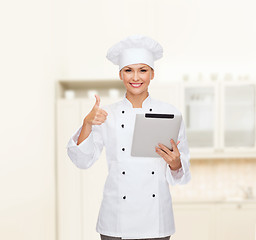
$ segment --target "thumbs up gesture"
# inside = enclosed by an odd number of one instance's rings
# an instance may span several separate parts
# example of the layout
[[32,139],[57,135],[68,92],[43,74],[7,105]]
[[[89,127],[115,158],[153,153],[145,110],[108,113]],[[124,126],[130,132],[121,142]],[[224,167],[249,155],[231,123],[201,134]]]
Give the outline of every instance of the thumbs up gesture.
[[105,122],[106,119],[108,114],[107,112],[99,107],[100,105],[100,98],[99,96],[95,94],[96,101],[92,109],[86,117],[85,116],[84,122],[88,125],[100,125]]

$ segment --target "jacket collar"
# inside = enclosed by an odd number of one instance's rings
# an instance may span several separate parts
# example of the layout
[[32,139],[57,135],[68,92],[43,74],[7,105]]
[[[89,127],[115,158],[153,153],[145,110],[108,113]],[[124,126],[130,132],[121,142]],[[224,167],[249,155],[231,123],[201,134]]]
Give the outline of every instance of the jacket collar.
[[[151,105],[151,97],[148,91],[148,97],[143,101],[142,105],[142,109],[149,108]],[[131,108],[133,108],[133,106],[131,102],[126,98],[126,93],[125,93],[122,101],[124,106]]]

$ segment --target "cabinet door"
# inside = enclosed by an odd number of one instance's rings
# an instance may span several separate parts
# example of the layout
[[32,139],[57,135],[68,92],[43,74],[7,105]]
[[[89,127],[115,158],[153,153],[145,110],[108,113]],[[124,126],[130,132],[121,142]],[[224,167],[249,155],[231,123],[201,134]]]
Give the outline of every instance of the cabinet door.
[[223,113],[224,135],[222,140],[224,143],[224,147],[241,148],[241,147],[250,148],[255,148],[255,84],[247,84],[223,84]]
[[255,240],[256,228],[256,204],[232,204],[228,203],[230,204],[225,204],[221,205],[216,213],[217,217],[217,240],[228,240],[226,239],[239,240],[243,239],[250,240]]
[[213,149],[217,147],[218,122],[217,107],[218,103],[217,90],[217,85],[210,84],[199,86],[197,83],[197,86],[191,85],[184,85],[184,97],[183,95],[184,102],[184,111],[187,135],[189,146],[192,148],[209,149]]
[[[80,169],[75,166],[69,158],[67,154],[66,147],[69,139],[74,132],[83,122],[84,117],[90,112],[95,103],[95,98],[89,99],[71,100],[67,100],[61,99],[57,101],[57,127],[57,181],[58,229],[58,240],[71,240],[75,239],[80,240],[85,240],[89,239],[94,240],[99,240],[99,235],[95,230],[97,220],[102,197],[104,184],[108,173],[104,147],[100,158],[88,169]],[[101,97],[101,101],[100,106],[106,105],[121,100],[119,99],[113,99],[106,97]]]
[[58,240],[72,240],[74,239],[81,240],[82,229],[81,228],[81,170],[74,165],[67,155],[66,146],[71,135],[81,123],[80,118],[80,104],[78,100],[67,100],[61,99],[57,101],[56,129],[57,140],[56,138],[57,146],[57,206]]
[[174,204],[173,209],[174,207],[174,215],[176,231],[174,235],[170,238],[173,240],[215,240],[214,225],[214,205],[206,204]]

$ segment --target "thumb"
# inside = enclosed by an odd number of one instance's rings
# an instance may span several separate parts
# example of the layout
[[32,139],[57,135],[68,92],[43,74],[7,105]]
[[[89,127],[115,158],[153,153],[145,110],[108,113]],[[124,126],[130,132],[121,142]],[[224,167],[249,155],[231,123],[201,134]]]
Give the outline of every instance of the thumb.
[[100,97],[99,96],[95,94],[96,101],[95,106],[98,106],[99,108],[100,102]]

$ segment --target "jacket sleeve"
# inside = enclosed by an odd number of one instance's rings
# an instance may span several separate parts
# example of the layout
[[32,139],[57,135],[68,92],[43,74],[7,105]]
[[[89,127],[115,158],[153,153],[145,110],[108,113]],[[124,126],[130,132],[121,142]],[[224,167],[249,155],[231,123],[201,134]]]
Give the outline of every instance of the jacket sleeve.
[[92,130],[89,136],[82,142],[78,145],[77,144],[78,138],[80,134],[82,127],[83,126],[79,127],[71,137],[66,147],[67,151],[67,153],[72,162],[79,168],[86,169],[93,165],[93,164],[99,157],[102,151],[103,147],[102,125],[92,125]]
[[176,170],[171,170],[168,164],[167,163],[166,174],[166,178],[169,184],[173,185],[180,184],[185,184],[189,182],[191,178],[190,169],[189,170],[190,164],[190,157],[187,139],[185,131],[185,125],[183,119],[182,119],[179,133],[178,137],[178,141],[180,141],[179,145],[177,146],[179,150],[180,154],[181,163],[182,167],[180,169]]

